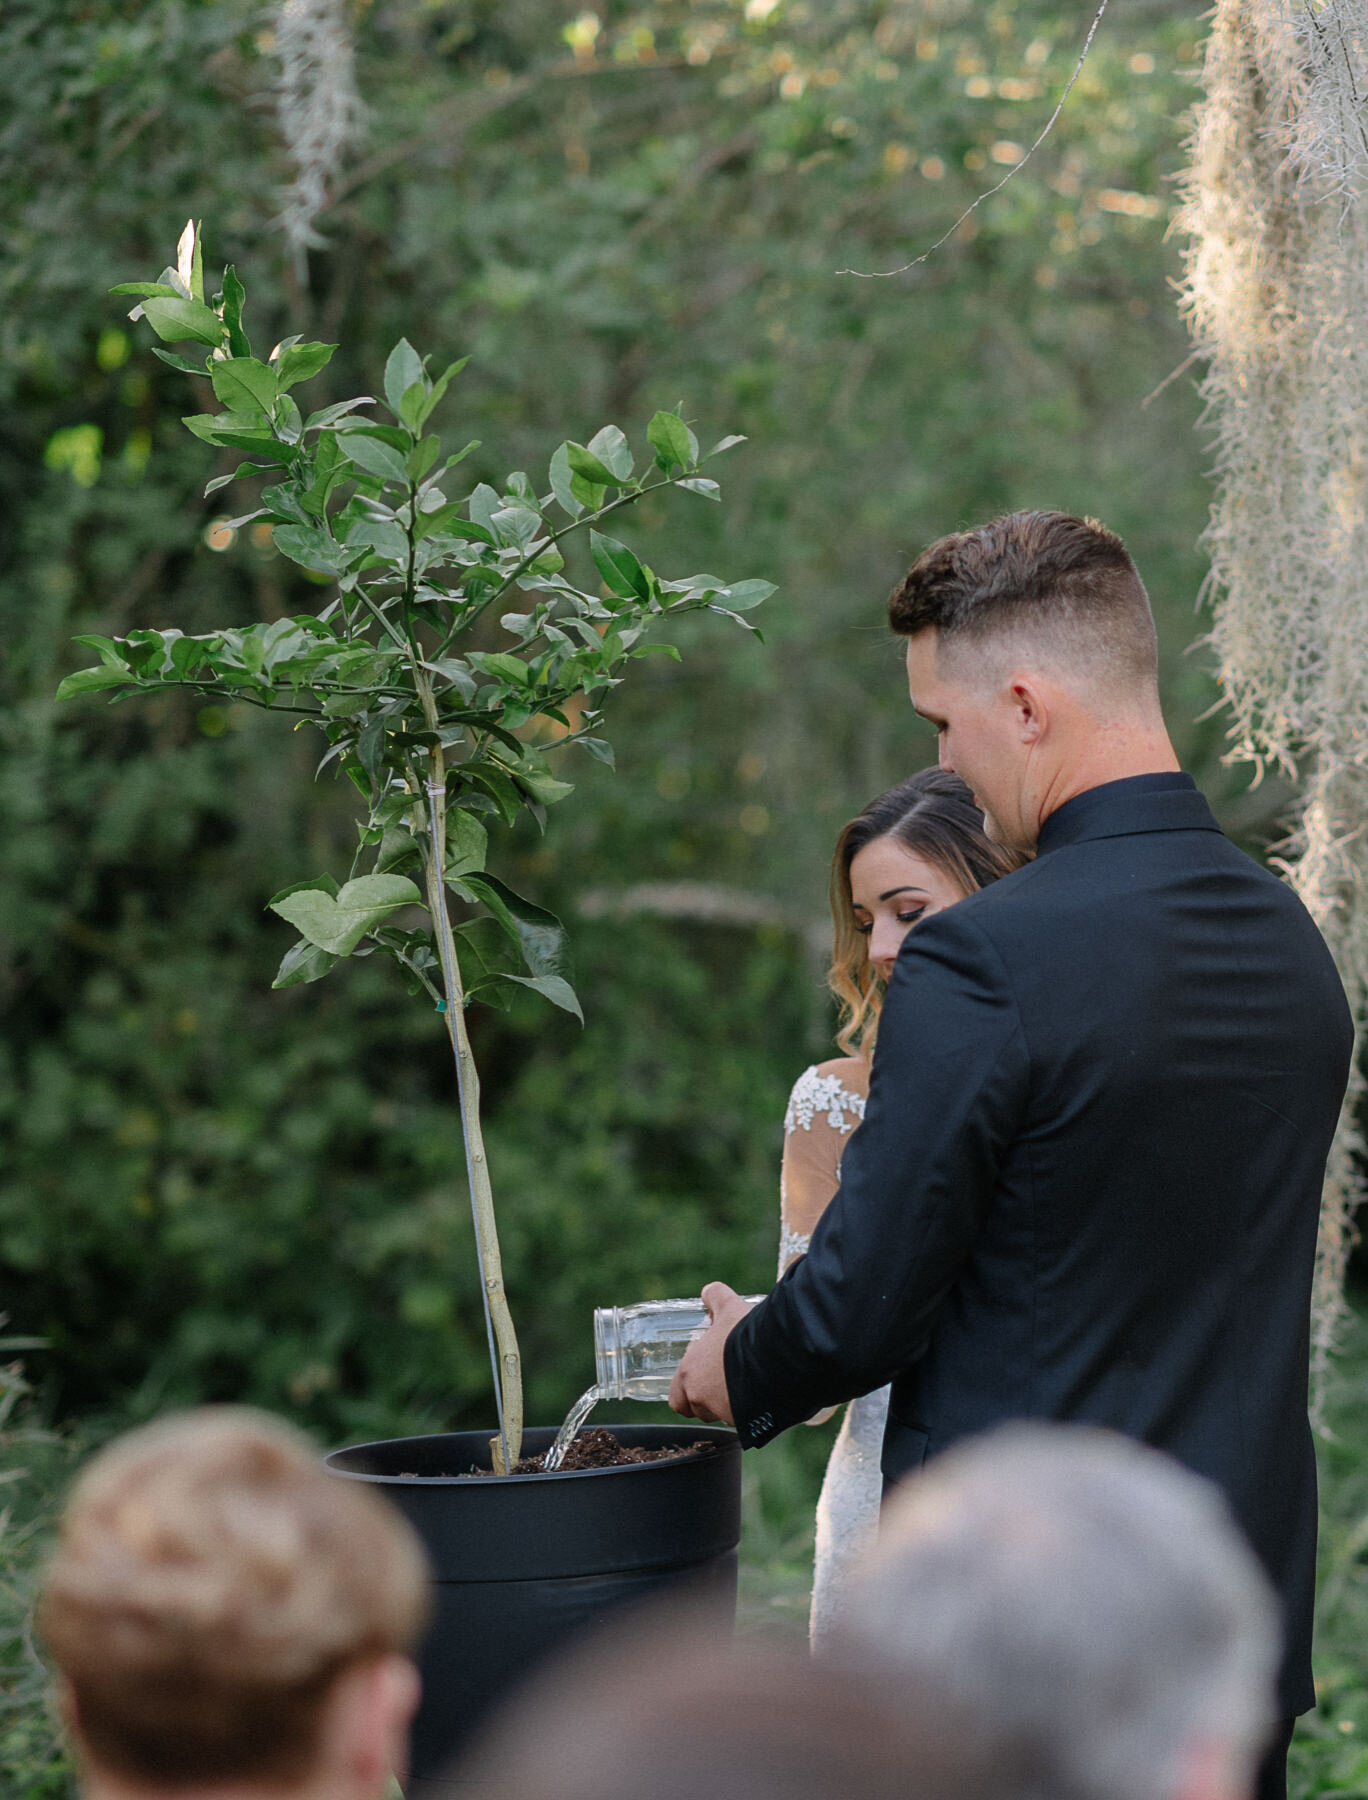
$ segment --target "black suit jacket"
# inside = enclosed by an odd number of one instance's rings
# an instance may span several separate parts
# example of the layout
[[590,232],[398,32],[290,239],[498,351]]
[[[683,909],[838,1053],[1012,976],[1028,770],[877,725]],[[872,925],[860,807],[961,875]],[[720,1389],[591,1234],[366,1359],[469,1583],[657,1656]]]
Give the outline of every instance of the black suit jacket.
[[1295,894],[1226,841],[1189,776],[1154,774],[1108,784],[1073,798],[1044,822],[1036,861],[920,925],[905,940],[885,999],[865,1120],[845,1148],[841,1187],[802,1258],[731,1336],[725,1353],[728,1388],[743,1444],[758,1445],[821,1407],[893,1382],[882,1469],[893,1481],[961,1437],[1014,1417],[1099,1422],[1166,1450],[1222,1487],[1283,1597],[1288,1645],[1281,1699],[1288,1714],[1312,1707],[1310,1648],[1316,1532],[1315,1466],[1307,1412],[1309,1301],[1324,1163],[1346,1084],[1353,1034],[1347,1005],[1330,953]]

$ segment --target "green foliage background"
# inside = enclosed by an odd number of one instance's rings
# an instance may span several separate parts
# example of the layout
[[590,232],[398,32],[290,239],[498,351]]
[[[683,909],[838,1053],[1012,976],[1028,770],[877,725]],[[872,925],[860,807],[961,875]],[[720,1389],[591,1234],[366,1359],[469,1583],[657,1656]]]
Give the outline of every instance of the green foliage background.
[[507,878],[573,919],[586,1031],[537,1004],[475,1019],[512,1301],[525,1343],[531,1417],[557,1417],[585,1379],[592,1305],[695,1288],[714,1272],[754,1289],[772,1266],[775,1158],[787,1084],[828,1042],[819,959],[825,859],[841,819],[930,752],[907,710],[881,599],[911,554],[937,531],[1011,505],[1061,504],[1105,517],[1131,540],[1160,609],[1169,709],[1189,760],[1239,830],[1262,831],[1278,796],[1246,793],[1216,763],[1221,730],[1193,638],[1205,493],[1188,383],[1149,396],[1185,358],[1163,233],[1200,38],[1196,19],[1145,6],[1108,20],[1056,132],[1013,182],[924,264],[892,281],[836,274],[909,261],[1030,143],[1068,75],[1086,22],[1053,4],[682,4],[578,8],[401,0],[357,8],[358,75],[370,118],[303,273],[272,226],[288,171],[269,99],[273,46],[255,3],[93,0],[60,12],[22,0],[0,16],[11,103],[0,137],[8,241],[0,275],[0,614],[4,667],[0,979],[8,1024],[0,1072],[0,1291],[18,1326],[52,1339],[41,1375],[56,1411],[134,1416],[200,1397],[256,1399],[335,1435],[482,1422],[489,1406],[455,1122],[439,1025],[371,964],[305,990],[267,991],[285,940],[264,899],[300,874],[347,867],[350,806],[282,722],[183,701],[51,703],[76,631],[266,619],[307,604],[303,578],[248,529],[217,554],[205,537],[226,496],[198,497],[222,464],[181,430],[188,383],[148,359],[104,288],[160,264],[188,214],[205,218],[210,262],[244,269],[262,342],[275,324],[344,343],[311,403],[367,388],[395,338],[474,360],[447,412],[449,430],[483,439],[471,478],[527,463],[606,416],[631,426],[661,403],[752,439],[729,463],[727,506],[674,509],[681,556],[779,580],[762,647],[694,636],[682,667],[654,661],[613,709],[620,773],[593,767],[547,829],[504,848]]
[[[1153,590],[1173,733],[1228,828],[1256,850],[1276,836],[1283,793],[1220,766],[1223,729],[1198,635],[1205,460],[1170,285],[1178,250],[1164,236],[1203,32],[1200,10],[1136,0],[1110,10],[1057,128],[1016,177],[928,260],[887,281],[836,273],[899,268],[925,249],[1030,146],[1070,73],[1093,10],[1039,0],[594,0],[356,0],[358,76],[369,118],[321,225],[329,241],[298,270],[274,225],[288,171],[271,104],[272,40],[258,0],[9,0],[0,12],[0,644],[0,1143],[0,1311],[52,1347],[26,1359],[37,1419],[76,1421],[54,1438],[0,1437],[0,1461],[30,1469],[0,1535],[0,1716],[28,1800],[67,1791],[33,1707],[35,1673],[20,1621],[38,1527],[79,1444],[174,1403],[252,1399],[332,1439],[493,1422],[447,1055],[438,1022],[370,960],[314,988],[268,991],[289,934],[263,907],[279,886],[349,860],[351,804],[280,721],[183,701],[53,704],[77,632],[244,622],[305,608],[307,582],[248,529],[216,552],[204,480],[232,465],[185,438],[186,379],[149,361],[106,287],[160,266],[188,216],[203,217],[211,267],[233,260],[249,279],[255,331],[343,340],[313,404],[368,388],[401,334],[437,360],[473,354],[445,427],[484,440],[471,479],[541,462],[559,439],[670,407],[752,441],[728,461],[726,507],[675,508],[679,560],[778,580],[760,645],[702,631],[609,706],[619,771],[577,768],[580,792],[492,866],[571,923],[586,1029],[534,1001],[474,1019],[511,1297],[523,1342],[531,1420],[555,1420],[588,1378],[593,1305],[695,1290],[713,1274],[755,1290],[773,1270],[779,1130],[788,1085],[831,1039],[820,980],[826,856],[844,818],[933,753],[907,707],[882,597],[931,536],[1018,504],[1094,512],[1125,534]],[[1366,1726],[1355,1616],[1362,1499],[1350,1436],[1332,1456],[1345,1629],[1321,1659],[1330,1697],[1302,1791],[1368,1793],[1351,1739]],[[820,1434],[755,1458],[748,1521],[757,1607],[800,1601]]]

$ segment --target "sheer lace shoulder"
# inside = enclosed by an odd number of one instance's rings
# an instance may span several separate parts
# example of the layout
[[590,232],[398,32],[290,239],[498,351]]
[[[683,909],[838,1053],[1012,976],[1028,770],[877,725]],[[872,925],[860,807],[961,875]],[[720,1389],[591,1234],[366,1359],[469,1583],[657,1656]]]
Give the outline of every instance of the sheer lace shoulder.
[[808,1248],[812,1229],[839,1186],[839,1164],[848,1136],[863,1119],[868,1078],[867,1066],[858,1059],[844,1057],[807,1068],[795,1083],[786,1109],[780,1189],[781,1209],[780,1271]]
[[831,1128],[846,1136],[863,1119],[866,1104],[867,1068],[858,1058],[842,1058],[809,1067],[799,1077],[790,1094],[784,1124],[786,1136],[799,1129],[810,1131],[815,1117],[823,1116]]

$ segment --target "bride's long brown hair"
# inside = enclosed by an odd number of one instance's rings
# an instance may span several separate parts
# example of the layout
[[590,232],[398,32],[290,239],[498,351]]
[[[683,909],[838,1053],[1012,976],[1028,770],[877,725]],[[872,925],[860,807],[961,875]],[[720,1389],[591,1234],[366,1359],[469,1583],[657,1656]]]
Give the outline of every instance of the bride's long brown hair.
[[850,870],[855,855],[872,841],[888,836],[935,866],[969,894],[1021,866],[1026,858],[991,841],[984,832],[982,816],[965,781],[952,773],[933,767],[919,772],[875,799],[840,831],[833,858],[829,895],[834,925],[833,959],[827,979],[839,1007],[838,1046],[847,1054],[870,1059],[884,994],[884,981],[869,963],[866,937],[859,931],[853,909]]

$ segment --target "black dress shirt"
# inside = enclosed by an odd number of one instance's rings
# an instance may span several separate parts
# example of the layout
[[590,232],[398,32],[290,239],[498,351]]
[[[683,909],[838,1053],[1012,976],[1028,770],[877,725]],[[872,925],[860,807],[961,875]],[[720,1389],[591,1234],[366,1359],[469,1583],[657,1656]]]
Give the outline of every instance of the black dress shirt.
[[956,1440],[1010,1418],[1076,1420],[1104,1424],[1165,1450],[1221,1486],[1282,1595],[1288,1641],[1281,1700],[1288,1715],[1311,1707],[1310,1645],[1316,1534],[1315,1466],[1307,1412],[1309,1301],[1324,1164],[1346,1084],[1353,1030],[1337,971],[1315,926],[1293,891],[1227,842],[1189,776],[1157,773],[1108,784],[1073,798],[1045,821],[1034,862],[921,924],[903,943],[881,1018],[866,1115],[844,1152],[841,1189],[818,1224],[809,1250],[728,1340],[727,1386],[743,1444],[754,1447],[825,1406],[893,1382],[882,1469],[892,1482]]

